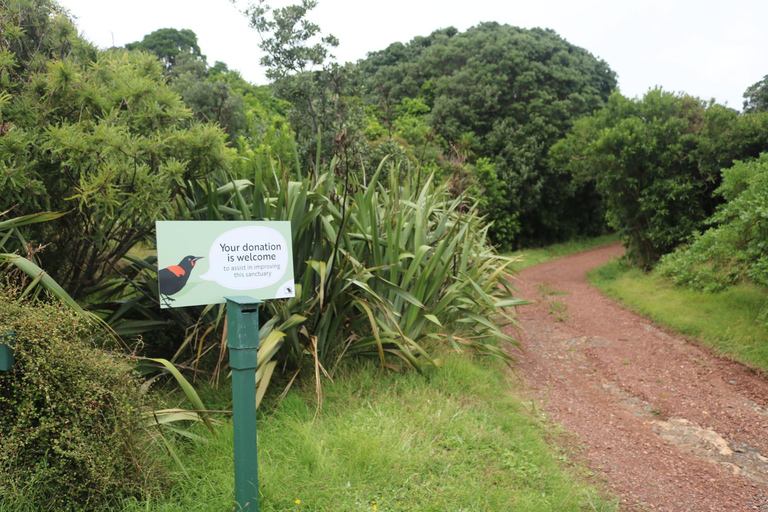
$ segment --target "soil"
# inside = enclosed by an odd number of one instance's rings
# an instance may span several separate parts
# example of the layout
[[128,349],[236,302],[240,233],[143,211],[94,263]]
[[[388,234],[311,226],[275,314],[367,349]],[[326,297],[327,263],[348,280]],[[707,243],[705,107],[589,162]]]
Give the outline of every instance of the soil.
[[546,411],[548,417],[577,436],[592,472],[603,476],[611,491],[620,497],[623,511],[768,511],[768,380],[745,366],[719,357],[694,341],[675,334],[628,310],[606,297],[586,281],[586,272],[624,253],[621,245],[614,244],[523,270],[514,283],[521,296],[535,303],[518,309],[521,327],[517,335],[524,349],[515,356],[517,372],[531,390],[538,407]]

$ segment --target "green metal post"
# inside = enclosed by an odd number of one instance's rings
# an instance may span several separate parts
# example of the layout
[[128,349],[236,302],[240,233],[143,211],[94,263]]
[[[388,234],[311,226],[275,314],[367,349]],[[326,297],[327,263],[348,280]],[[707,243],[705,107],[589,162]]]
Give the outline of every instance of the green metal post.
[[14,350],[14,341],[15,335],[12,331],[7,333],[0,333],[0,371],[10,371],[15,361]]
[[235,500],[240,512],[258,512],[258,471],[255,374],[257,365],[257,353],[259,341],[258,307],[261,301],[248,297],[227,297],[227,340],[230,356],[230,366],[232,370],[235,478]]

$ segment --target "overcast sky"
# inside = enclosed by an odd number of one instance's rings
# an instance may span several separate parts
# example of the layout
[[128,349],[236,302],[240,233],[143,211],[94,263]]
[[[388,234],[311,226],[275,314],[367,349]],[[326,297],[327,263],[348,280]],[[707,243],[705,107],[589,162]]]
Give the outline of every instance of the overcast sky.
[[[605,60],[618,75],[620,90],[629,97],[642,96],[648,89],[658,85],[669,91],[681,91],[708,100],[712,98],[733,108],[742,109],[744,89],[768,75],[768,0],[642,0],[408,0],[319,0],[319,6],[310,13],[310,19],[319,24],[324,34],[331,33],[340,39],[340,46],[334,52],[340,62],[355,61],[396,41],[407,42],[416,36],[424,36],[439,28],[453,26],[463,31],[483,21],[492,21],[527,28],[536,27],[551,28],[568,41]],[[258,34],[248,27],[247,21],[238,11],[247,5],[241,0],[236,5],[228,0],[59,0],[71,13],[84,37],[101,47],[119,46],[142,39],[145,35],[159,28],[191,29],[197,34],[200,47],[211,65],[218,60],[241,72],[246,79],[257,84],[267,83],[259,63]],[[278,7],[299,2],[288,0],[272,0],[271,5]]]

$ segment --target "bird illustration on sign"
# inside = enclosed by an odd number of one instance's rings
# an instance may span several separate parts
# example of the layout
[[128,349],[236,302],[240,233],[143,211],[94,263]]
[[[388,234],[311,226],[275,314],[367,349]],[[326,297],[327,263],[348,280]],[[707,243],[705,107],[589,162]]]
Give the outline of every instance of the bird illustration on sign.
[[164,306],[170,306],[170,302],[176,301],[170,296],[177,293],[183,289],[188,281],[192,271],[195,266],[197,261],[203,258],[202,256],[195,256],[189,255],[182,259],[178,265],[173,265],[159,270],[158,275],[160,297]]

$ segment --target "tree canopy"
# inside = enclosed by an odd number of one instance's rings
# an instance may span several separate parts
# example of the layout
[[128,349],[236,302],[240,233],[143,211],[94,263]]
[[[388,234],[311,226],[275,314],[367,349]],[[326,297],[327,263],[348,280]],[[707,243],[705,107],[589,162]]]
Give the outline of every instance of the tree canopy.
[[[360,65],[367,102],[376,105],[380,121],[388,127],[397,122],[399,106],[407,100],[419,99],[429,110],[426,120],[438,137],[455,144],[471,144],[469,161],[482,157],[490,159],[503,186],[504,205],[497,205],[494,219],[498,222],[513,215],[519,215],[516,229],[519,233],[516,243],[553,239],[587,226],[573,226],[573,212],[557,211],[558,205],[549,197],[557,197],[560,204],[566,204],[568,198],[587,192],[574,187],[565,176],[548,164],[547,155],[549,148],[568,131],[574,120],[601,108],[616,85],[615,74],[605,62],[566,41],[551,30],[527,29],[494,23],[483,23],[462,33],[453,28],[439,30],[426,37],[418,37],[406,44],[396,43],[381,51],[371,53]],[[494,231],[497,242],[510,245],[515,233]]]
[[[3,52],[8,56],[0,74],[12,84],[0,106],[0,118],[3,134],[0,138],[0,186],[3,192],[0,212],[13,207],[15,214],[22,215],[47,210],[70,212],[62,218],[35,227],[34,239],[48,246],[38,254],[45,267],[76,299],[114,270],[117,263],[136,242],[152,231],[156,219],[172,215],[174,203],[188,180],[228,168],[231,156],[225,145],[225,134],[214,125],[196,122],[178,94],[165,83],[161,63],[150,54],[119,50],[97,51],[79,39],[69,19],[46,0],[11,0],[7,12]],[[47,51],[48,40],[54,48],[81,48],[78,52]],[[34,30],[14,24],[32,19],[38,24]],[[47,11],[49,15],[34,18],[34,14]]]
[[650,91],[641,99],[629,99],[615,91],[604,109],[576,122],[571,132],[552,149],[553,160],[583,180],[593,180],[605,203],[609,224],[619,232],[626,241],[631,259],[644,268],[651,268],[659,258],[696,233],[722,200],[712,192],[720,185],[720,169],[731,166],[735,159],[755,157],[768,145],[768,134],[765,116],[739,116],[736,111],[686,95],[655,89]]
[[[291,5],[273,10],[264,0],[259,0],[255,3],[251,3],[244,13],[248,17],[250,25],[263,36],[260,48],[266,53],[261,59],[261,64],[267,68],[267,77],[276,80],[294,74],[312,70],[315,66],[320,67],[324,65],[327,59],[333,57],[329,52],[329,48],[338,46],[339,42],[333,35],[321,36],[320,27],[307,18],[307,13],[318,5],[316,0],[301,0],[301,4]],[[267,15],[272,10],[272,17]]]
[[763,79],[750,86],[745,92],[743,96],[745,99],[743,107],[745,113],[768,111],[768,74]]
[[125,44],[126,49],[143,51],[155,54],[164,64],[167,70],[172,69],[180,60],[187,59],[198,60],[203,62],[206,60],[199,47],[196,34],[190,29],[161,28],[147,35],[141,41]]

